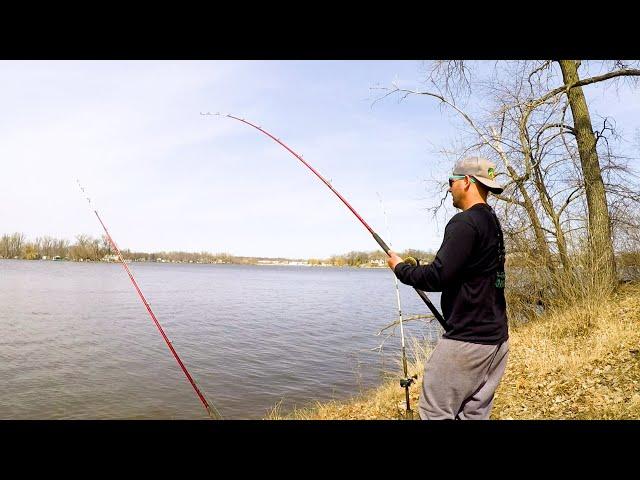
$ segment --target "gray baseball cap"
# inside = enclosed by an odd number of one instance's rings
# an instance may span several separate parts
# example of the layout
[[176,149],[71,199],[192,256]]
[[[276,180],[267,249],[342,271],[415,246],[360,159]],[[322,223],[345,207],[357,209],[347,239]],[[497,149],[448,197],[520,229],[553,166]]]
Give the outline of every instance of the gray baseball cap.
[[471,176],[488,188],[492,193],[499,194],[505,189],[501,185],[494,180],[495,174],[495,163],[483,157],[469,157],[458,161],[455,165],[453,171],[453,175],[466,175]]

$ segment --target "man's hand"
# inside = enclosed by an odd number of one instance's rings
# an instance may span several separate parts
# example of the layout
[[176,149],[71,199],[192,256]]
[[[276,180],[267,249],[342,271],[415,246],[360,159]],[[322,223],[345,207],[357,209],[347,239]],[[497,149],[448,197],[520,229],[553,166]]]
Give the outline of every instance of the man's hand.
[[394,252],[390,250],[388,253],[389,253],[389,257],[387,260],[387,262],[389,266],[392,270],[394,270],[397,264],[404,261],[403,260],[403,259]]

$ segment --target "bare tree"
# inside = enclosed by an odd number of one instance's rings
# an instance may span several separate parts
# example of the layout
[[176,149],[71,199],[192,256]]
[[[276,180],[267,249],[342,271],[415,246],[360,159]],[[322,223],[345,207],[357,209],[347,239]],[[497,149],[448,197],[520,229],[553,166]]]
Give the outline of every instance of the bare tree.
[[10,258],[9,256],[10,246],[9,248],[10,242],[10,238],[8,234],[3,234],[0,238],[0,257],[5,258]]
[[4,258],[21,258],[23,255],[23,251],[25,244],[25,240],[26,238],[24,234],[17,232],[10,235],[3,235],[0,243]]
[[67,258],[69,255],[70,244],[69,240],[65,239],[57,239],[53,241],[53,245],[52,256],[58,256],[62,258]]
[[93,248],[93,240],[91,236],[83,234],[78,234],[80,235],[76,235],[76,242],[70,249],[70,257],[74,260],[88,260],[93,259],[94,252],[92,246]]
[[[545,61],[496,62],[492,70],[480,80],[472,81],[474,70],[467,61],[435,61],[427,74],[428,88],[423,90],[403,89],[396,85],[386,89],[382,97],[397,95],[402,99],[410,95],[421,95],[435,99],[444,107],[456,113],[462,121],[462,146],[456,156],[474,153],[492,158],[501,168],[506,191],[497,197],[499,210],[513,251],[523,250],[533,252],[538,259],[537,263],[555,275],[559,265],[563,275],[572,275],[575,262],[572,258],[583,246],[582,240],[586,237],[591,260],[601,265],[600,286],[606,290],[615,284],[615,261],[612,234],[617,223],[628,217],[626,212],[640,201],[637,185],[619,181],[622,175],[632,173],[622,158],[614,152],[610,141],[616,137],[615,124],[605,118],[601,130],[594,129],[582,87],[600,82],[636,78],[640,72],[622,61],[602,62],[600,67],[610,70],[605,73],[580,79],[577,73],[581,61]],[[463,106],[472,91],[483,101],[483,108],[475,108],[474,115]]]

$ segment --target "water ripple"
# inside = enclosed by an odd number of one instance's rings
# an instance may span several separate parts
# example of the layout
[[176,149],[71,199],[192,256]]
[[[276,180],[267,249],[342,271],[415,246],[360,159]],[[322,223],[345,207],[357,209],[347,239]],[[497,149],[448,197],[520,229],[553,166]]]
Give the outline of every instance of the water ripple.
[[[375,333],[396,318],[395,288],[389,270],[288,267],[262,267],[219,265],[179,265],[147,263],[131,266],[138,282],[170,340],[204,392],[226,418],[262,418],[279,402],[284,410],[333,399],[345,399],[379,382],[390,369],[400,373],[399,338],[393,336],[385,344],[384,354],[373,351],[382,341]],[[111,264],[12,261],[0,260],[0,379],[4,387],[0,392],[0,419],[207,418],[198,400],[122,270]],[[436,324],[409,323],[406,330],[416,338],[437,339],[439,332]],[[410,288],[402,286],[403,311],[425,314],[425,307]],[[440,297],[430,295],[436,306]]]

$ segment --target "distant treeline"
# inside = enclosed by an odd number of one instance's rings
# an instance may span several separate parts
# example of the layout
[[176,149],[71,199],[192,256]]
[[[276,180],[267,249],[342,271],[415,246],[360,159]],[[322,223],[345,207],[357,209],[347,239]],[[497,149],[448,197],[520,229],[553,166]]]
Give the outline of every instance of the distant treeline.
[[79,235],[75,244],[66,239],[58,239],[48,236],[38,237],[33,241],[28,241],[23,233],[16,233],[10,234],[5,234],[0,237],[0,258],[14,258],[34,260],[35,259],[57,257],[71,259],[78,259],[82,257],[99,259],[102,255],[98,252],[103,249],[100,239],[94,239],[85,235]]
[[[103,234],[99,239],[85,234],[76,235],[75,242],[64,239],[59,239],[48,236],[38,237],[32,241],[27,240],[25,234],[17,233],[5,234],[0,237],[0,258],[36,260],[41,259],[54,259],[78,261],[117,261],[116,252],[112,249],[107,237]],[[251,263],[251,259],[247,257],[237,257],[224,253],[213,254],[208,252],[156,252],[152,253],[140,252],[133,252],[128,249],[120,249],[124,259],[134,261],[155,261],[205,263]]]
[[[345,254],[338,255],[334,255],[324,260],[309,258],[308,263],[312,265],[317,264],[328,264],[334,266],[357,266],[377,265],[382,266],[386,265],[387,255],[379,249],[372,251],[352,251]],[[434,258],[434,254],[426,251],[411,249],[397,252],[401,257],[405,258],[409,256],[426,261],[430,261]]]
[[[0,258],[6,259],[49,260],[56,259],[78,261],[118,261],[105,235],[98,238],[83,234],[77,235],[74,242],[64,239],[59,239],[48,236],[40,237],[28,241],[24,234],[16,232],[12,234],[5,234],[0,237]],[[314,265],[349,266],[385,266],[387,256],[381,251],[354,251],[339,255],[334,255],[326,259],[297,259],[236,256],[226,253],[167,251],[150,253],[132,251],[128,249],[120,249],[125,260],[137,261],[194,263],[219,263],[252,264],[263,262],[284,263],[293,262]],[[410,256],[429,261],[435,256],[431,253],[419,250],[410,249],[398,253],[403,257]]]

